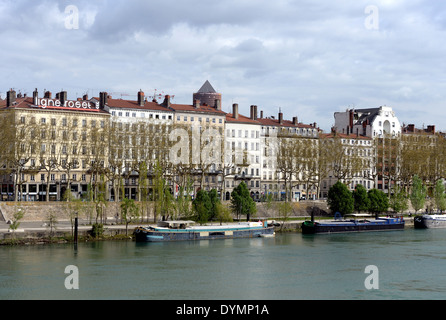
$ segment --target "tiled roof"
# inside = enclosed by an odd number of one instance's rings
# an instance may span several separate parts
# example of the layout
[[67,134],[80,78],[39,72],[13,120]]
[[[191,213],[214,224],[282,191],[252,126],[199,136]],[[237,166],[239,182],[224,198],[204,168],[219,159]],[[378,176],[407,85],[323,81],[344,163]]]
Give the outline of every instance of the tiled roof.
[[321,139],[328,138],[326,139],[337,137],[348,139],[355,139],[372,140],[372,138],[368,137],[368,136],[352,134],[348,134],[336,132],[336,134],[335,134],[332,132],[328,133],[322,133],[319,135]]
[[[155,110],[160,111],[171,112],[173,111],[169,109],[164,106],[154,102],[145,101],[144,106],[139,106],[138,101],[117,99],[108,98],[107,101],[107,105],[112,108],[136,109],[147,110]],[[99,101],[99,98],[96,99]]]
[[[15,103],[9,108],[20,109],[24,109],[43,110],[66,111],[86,112],[99,113],[108,113],[105,111],[100,109],[92,108],[91,109],[85,108],[70,107],[52,106],[38,107],[34,106],[32,97],[25,97],[23,98],[16,98]],[[6,100],[5,103],[1,105],[0,106],[3,109],[7,109],[6,104]]]
[[208,80],[206,80],[206,81],[198,91],[197,93],[216,93],[215,89],[212,86]]
[[224,111],[218,110],[210,106],[204,105],[202,105],[198,108],[194,108],[196,107],[192,105],[180,104],[171,104],[170,107],[173,110],[177,112],[187,112],[206,113],[210,113],[219,115],[223,115],[222,116],[226,114]]
[[256,120],[254,120],[248,117],[244,116],[240,114],[238,115],[238,119],[235,119],[231,113],[227,113],[226,116],[226,122],[232,123],[230,122],[239,123],[244,123],[255,124],[260,125],[260,122]]
[[265,118],[259,118],[258,120],[262,125],[269,126],[277,126],[288,127],[307,128],[314,128],[314,126],[313,125],[300,123],[294,124],[292,121],[288,120],[283,120],[281,125],[279,122],[279,119]]

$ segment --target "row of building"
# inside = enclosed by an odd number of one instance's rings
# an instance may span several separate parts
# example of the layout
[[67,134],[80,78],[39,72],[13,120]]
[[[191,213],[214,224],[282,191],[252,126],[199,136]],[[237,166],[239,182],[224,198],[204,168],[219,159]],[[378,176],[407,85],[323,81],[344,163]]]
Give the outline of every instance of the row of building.
[[106,200],[116,200],[120,195],[137,200],[152,193],[157,175],[162,175],[173,195],[185,192],[194,195],[198,189],[217,189],[222,198],[228,200],[233,189],[243,180],[247,185],[255,201],[270,193],[275,199],[296,201],[326,197],[329,187],[339,180],[343,180],[353,189],[357,183],[367,188],[390,189],[380,171],[376,140],[387,136],[396,138],[413,127],[402,127],[391,107],[368,108],[334,113],[335,124],[330,133],[324,133],[315,123],[303,124],[294,116],[288,121],[280,110],[276,116],[265,117],[256,105],[251,105],[248,114],[241,113],[238,104],[233,104],[231,113],[222,112],[222,97],[207,80],[200,89],[192,95],[192,104],[175,104],[168,94],[157,101],[156,97],[147,97],[140,89],[135,100],[116,99],[104,91],[97,97],[84,96],[75,100],[68,100],[66,91],[58,92],[53,99],[51,92],[45,91],[40,98],[37,88],[31,97],[8,90],[6,100],[0,100],[1,129],[0,164],[0,200],[46,201],[61,200],[68,189],[75,198],[84,197],[92,187],[101,184]]

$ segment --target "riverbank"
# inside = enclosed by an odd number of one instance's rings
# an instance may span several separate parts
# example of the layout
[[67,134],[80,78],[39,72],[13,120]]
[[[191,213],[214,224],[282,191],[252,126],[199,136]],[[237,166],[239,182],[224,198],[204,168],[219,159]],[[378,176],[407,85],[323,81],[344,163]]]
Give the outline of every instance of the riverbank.
[[[0,221],[0,245],[27,245],[38,244],[61,243],[73,243],[73,227],[69,221],[59,221],[54,228],[50,228],[45,222],[39,221],[30,221],[22,222],[17,230],[13,231],[9,229],[9,225],[7,223]],[[92,236],[92,226],[85,221],[80,221],[78,228],[78,242],[101,241],[113,240],[118,241],[129,240],[133,240],[133,229],[142,224],[129,224],[128,226],[117,224],[104,225],[102,235],[98,237]],[[302,218],[290,220],[283,222],[274,219],[275,232],[279,233],[284,232],[301,232],[300,226],[305,219],[309,219],[311,217],[300,217]],[[406,228],[413,228],[413,217],[404,217],[406,224]]]

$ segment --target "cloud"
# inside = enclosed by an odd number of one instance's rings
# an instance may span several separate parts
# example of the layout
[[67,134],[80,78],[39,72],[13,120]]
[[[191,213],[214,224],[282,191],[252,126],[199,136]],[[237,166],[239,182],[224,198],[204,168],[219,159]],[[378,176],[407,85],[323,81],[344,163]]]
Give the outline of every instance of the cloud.
[[[38,87],[57,91],[62,88],[75,96],[88,91],[90,95],[97,95],[100,90],[135,94],[140,88],[147,92],[157,89],[173,94],[177,103],[191,103],[192,95],[207,78],[223,95],[223,110],[229,110],[233,102],[239,102],[241,112],[249,113],[249,105],[256,104],[268,114],[275,115],[281,107],[287,119],[297,115],[301,121],[318,123],[327,131],[333,123],[333,112],[353,105],[358,108],[377,107],[384,104],[392,106],[402,122],[419,121],[435,124],[440,128],[446,128],[440,121],[445,99],[444,71],[446,11],[443,2],[375,0],[379,22],[378,30],[370,30],[365,27],[367,1],[286,1],[232,0],[218,1],[174,1],[170,0],[132,1],[115,0],[11,1],[5,0],[0,3],[0,35],[2,39],[2,77],[0,81],[0,93],[11,87],[29,92]],[[65,25],[69,15],[64,10],[71,5],[78,7],[79,29],[67,29]]]

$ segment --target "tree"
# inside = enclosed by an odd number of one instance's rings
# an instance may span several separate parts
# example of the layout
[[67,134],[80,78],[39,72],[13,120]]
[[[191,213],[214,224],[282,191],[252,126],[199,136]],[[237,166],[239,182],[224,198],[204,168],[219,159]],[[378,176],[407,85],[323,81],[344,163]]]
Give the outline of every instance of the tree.
[[346,185],[339,181],[338,181],[329,189],[328,194],[327,203],[330,209],[333,213],[338,212],[344,215],[352,213],[354,209],[354,200],[352,194],[348,189]]
[[408,198],[407,194],[404,190],[404,189],[397,185],[396,185],[393,190],[393,194],[391,196],[389,201],[389,205],[393,210],[395,212],[402,212],[407,210],[408,208]]
[[232,211],[236,213],[238,220],[241,215],[246,215],[249,222],[250,215],[255,213],[257,211],[256,204],[250,196],[249,191],[245,183],[241,182],[231,193],[231,207]]
[[358,212],[364,211],[368,211],[370,204],[370,199],[368,198],[367,191],[363,185],[359,184],[355,186],[355,188],[352,193],[354,200],[354,209]]
[[421,180],[418,176],[419,175],[414,175],[413,179],[412,180],[412,190],[410,196],[410,200],[415,212],[417,212],[424,207],[425,202],[427,193],[426,187],[423,184]]
[[434,198],[437,209],[441,211],[446,210],[446,204],[445,191],[445,187],[442,180],[438,180],[436,183],[434,191]]
[[281,225],[280,230],[282,230],[285,223],[293,212],[293,207],[291,203],[292,202],[284,201],[279,201],[281,202],[276,202],[276,206],[278,215],[279,217],[282,221]]
[[195,220],[202,224],[208,221],[210,217],[210,213],[212,209],[212,203],[208,193],[204,190],[200,189],[197,193],[195,198],[193,202],[193,206],[196,216],[195,215]]
[[213,220],[216,216],[217,210],[217,206],[219,202],[220,204],[220,197],[219,197],[216,189],[211,189],[208,194],[211,205],[211,209],[209,213],[209,220]]
[[230,222],[233,220],[232,217],[230,209],[225,205],[220,202],[219,201],[216,205],[216,212],[215,217],[222,225],[222,222]]
[[375,189],[372,189],[368,191],[368,197],[370,201],[369,211],[373,213],[375,213],[376,217],[377,217],[379,213],[387,211],[389,206],[389,201],[387,196],[383,191]]
[[125,223],[126,227],[126,237],[128,234],[128,224],[138,219],[139,217],[139,211],[133,199],[129,199],[125,197],[124,197],[122,201],[120,206],[121,208],[121,216]]
[[14,213],[13,214],[12,221],[9,227],[9,229],[13,231],[13,235],[15,232],[18,228],[20,224],[20,220],[24,217],[25,213],[25,212],[21,206],[16,207],[16,209]]

